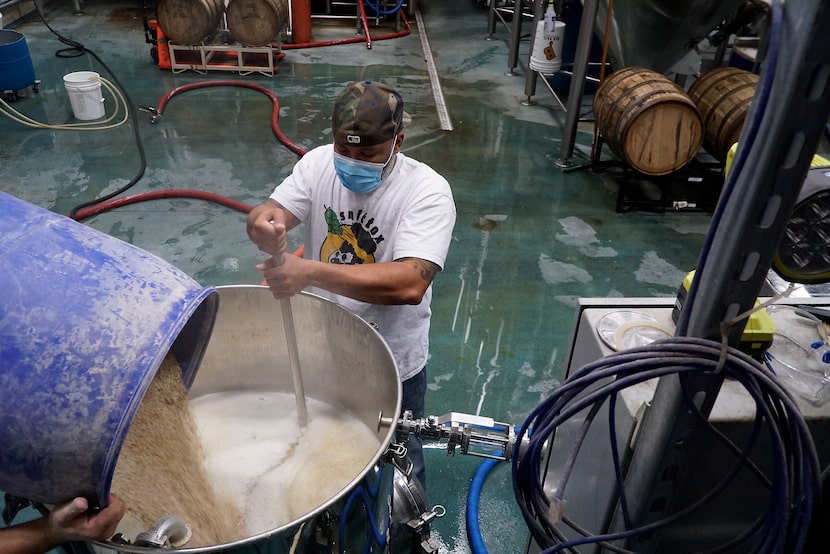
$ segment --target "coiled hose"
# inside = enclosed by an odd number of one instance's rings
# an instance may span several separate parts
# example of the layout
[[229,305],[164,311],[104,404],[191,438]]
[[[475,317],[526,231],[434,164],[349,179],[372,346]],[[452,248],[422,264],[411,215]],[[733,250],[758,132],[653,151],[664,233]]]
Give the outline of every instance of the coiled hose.
[[[607,356],[584,366],[574,373],[549,397],[537,406],[519,429],[512,459],[514,491],[524,518],[534,539],[547,553],[569,551],[580,545],[599,544],[612,552],[630,552],[612,543],[656,531],[702,508],[726,488],[741,469],[749,469],[769,492],[769,504],[757,519],[736,537],[713,551],[739,547],[744,551],[789,554],[803,552],[814,509],[821,498],[820,468],[812,436],[798,407],[789,393],[766,367],[734,348],[724,349],[721,343],[693,337],[675,337]],[[718,484],[693,504],[659,521],[635,528],[626,508],[625,491],[618,453],[613,449],[611,462],[616,480],[616,492],[626,525],[623,531],[595,534],[582,528],[568,517],[563,507],[570,469],[599,406],[609,401],[610,444],[617,445],[617,438],[613,423],[613,405],[619,391],[655,378],[677,375],[683,387],[684,376],[702,373],[719,373],[740,383],[755,403],[756,413],[752,431],[742,449],[733,444],[706,421],[688,394],[685,399],[688,409],[700,415],[702,425],[735,454],[735,461]],[[588,414],[574,442],[552,499],[545,494],[543,465],[546,445],[560,425],[587,410]],[[749,459],[751,450],[763,428],[767,430],[772,458],[772,474],[766,477]],[[566,538],[561,526],[569,527],[569,536],[579,535],[578,539]],[[526,449],[520,452],[519,445],[527,434]]]
[[102,120],[84,122],[60,124],[50,124],[38,121],[16,110],[2,98],[0,98],[0,114],[4,115],[19,124],[32,128],[54,130],[89,131],[100,131],[116,128],[126,123],[129,118],[129,109],[125,98],[120,89],[107,79],[100,76],[90,81],[99,81],[101,85],[109,91],[114,99],[114,107],[110,116]]

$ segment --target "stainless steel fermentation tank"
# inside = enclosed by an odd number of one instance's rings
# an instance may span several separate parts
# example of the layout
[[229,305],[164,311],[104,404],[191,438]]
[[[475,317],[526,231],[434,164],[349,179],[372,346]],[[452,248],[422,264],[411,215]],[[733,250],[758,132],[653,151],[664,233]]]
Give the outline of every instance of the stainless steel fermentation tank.
[[[642,67],[664,74],[674,71],[679,74],[695,73],[700,57],[696,52],[705,45],[702,40],[712,35],[718,26],[735,22],[745,8],[764,0],[637,0],[633,2],[616,2],[609,11],[610,0],[581,0],[584,9],[577,28],[568,28],[566,34],[577,34],[567,103],[562,105],[566,112],[559,152],[556,165],[561,168],[572,167],[582,101],[594,34],[607,42],[608,60],[614,70],[629,67]],[[530,72],[527,77],[525,90],[528,103],[536,85],[535,73]],[[541,17],[542,3],[536,7],[536,16]]]
[[[751,3],[747,0],[638,0],[634,2],[613,2],[611,22],[607,39],[609,59],[615,69],[633,66],[648,68],[661,73],[667,72],[692,49],[702,39],[711,34],[720,23],[731,20],[742,4]],[[598,35],[604,37],[609,4],[609,0],[599,0],[595,28]]]

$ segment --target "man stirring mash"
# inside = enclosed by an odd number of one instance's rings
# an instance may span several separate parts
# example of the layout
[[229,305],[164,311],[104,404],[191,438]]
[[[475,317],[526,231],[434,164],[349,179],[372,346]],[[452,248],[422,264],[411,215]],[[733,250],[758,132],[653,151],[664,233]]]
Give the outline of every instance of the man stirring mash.
[[[275,256],[258,266],[275,298],[282,299],[306,290],[337,302],[376,327],[393,352],[402,382],[402,411],[410,410],[415,418],[423,418],[433,279],[444,265],[457,215],[449,183],[430,167],[400,153],[407,118],[400,93],[391,87],[377,82],[366,81],[349,83],[335,101],[332,119],[333,144],[316,147],[303,156],[266,202],[251,210],[247,223],[249,237],[262,251]],[[425,488],[425,472],[420,438],[411,436],[407,445],[415,476]],[[304,257],[286,256],[286,232],[304,222]]]

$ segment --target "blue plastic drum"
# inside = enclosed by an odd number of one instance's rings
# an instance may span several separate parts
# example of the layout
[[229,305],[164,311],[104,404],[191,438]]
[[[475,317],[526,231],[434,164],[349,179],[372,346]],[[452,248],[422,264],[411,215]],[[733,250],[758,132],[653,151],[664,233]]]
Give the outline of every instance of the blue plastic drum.
[[182,369],[185,386],[192,383],[210,337],[218,308],[218,291],[203,287],[173,266],[154,255],[67,218],[0,192],[0,385],[0,491],[48,504],[82,496],[104,506],[108,497],[116,460],[132,419],[159,366],[169,351],[175,355]]
[[33,85],[35,81],[34,69],[24,35],[12,30],[0,30],[0,91],[10,90],[14,91],[23,89]]

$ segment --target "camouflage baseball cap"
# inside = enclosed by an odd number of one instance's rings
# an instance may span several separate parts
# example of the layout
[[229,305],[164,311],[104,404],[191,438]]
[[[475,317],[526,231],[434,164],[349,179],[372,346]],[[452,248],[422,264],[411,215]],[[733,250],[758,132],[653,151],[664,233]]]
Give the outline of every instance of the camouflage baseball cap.
[[371,81],[350,82],[335,101],[332,119],[332,128],[335,142],[364,146],[370,146],[391,140],[410,118],[404,111],[402,97],[395,89],[385,84]]

